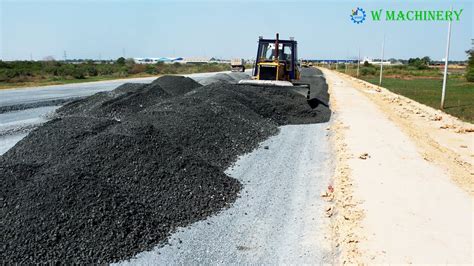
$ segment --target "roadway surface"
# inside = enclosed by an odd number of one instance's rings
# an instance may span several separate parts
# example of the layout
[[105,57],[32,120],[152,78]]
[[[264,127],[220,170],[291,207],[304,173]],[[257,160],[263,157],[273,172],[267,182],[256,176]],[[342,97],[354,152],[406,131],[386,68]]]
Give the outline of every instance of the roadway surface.
[[330,250],[330,243],[323,238],[327,219],[322,217],[323,211],[327,203],[319,195],[325,190],[332,172],[331,157],[326,127],[328,123],[320,124],[283,126],[280,133],[262,143],[260,148],[247,155],[241,156],[233,168],[227,170],[227,174],[239,180],[244,186],[240,196],[232,206],[218,214],[184,228],[173,234],[170,239],[170,244],[139,254],[133,259],[119,263],[125,265],[228,265],[267,264],[271,265],[288,264],[294,265],[331,263],[333,256]]
[[[143,252],[123,264],[153,265],[160,264],[310,264],[332,263],[333,255],[329,244],[324,237],[328,219],[323,217],[326,203],[320,196],[328,184],[332,173],[331,152],[328,141],[328,123],[320,124],[282,126],[279,134],[263,142],[260,147],[251,153],[241,156],[233,168],[227,170],[227,174],[241,181],[244,186],[241,195],[232,206],[213,216],[184,228],[173,234],[169,240],[170,245],[158,246],[151,251]],[[53,100],[60,100],[86,96],[101,91],[111,90],[126,82],[150,82],[156,78],[141,78],[143,79],[105,81],[101,82],[9,90],[0,91],[0,106],[32,104]],[[51,105],[0,113],[0,155],[5,152],[34,128],[47,120],[58,106]],[[213,73],[188,75],[198,81],[215,74]]]

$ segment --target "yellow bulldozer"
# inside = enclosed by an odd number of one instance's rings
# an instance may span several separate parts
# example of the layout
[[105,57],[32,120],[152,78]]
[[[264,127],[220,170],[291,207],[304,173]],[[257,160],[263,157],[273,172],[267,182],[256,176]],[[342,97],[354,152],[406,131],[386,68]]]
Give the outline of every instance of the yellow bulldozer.
[[307,89],[306,97],[309,98],[310,92],[310,85],[298,82],[301,78],[301,74],[298,63],[297,50],[297,43],[292,37],[288,40],[279,40],[279,34],[277,33],[275,39],[264,39],[263,37],[259,37],[257,55],[253,71],[253,76],[251,80],[241,80],[239,84],[255,85],[260,86],[284,86],[293,87],[297,86],[301,88]]

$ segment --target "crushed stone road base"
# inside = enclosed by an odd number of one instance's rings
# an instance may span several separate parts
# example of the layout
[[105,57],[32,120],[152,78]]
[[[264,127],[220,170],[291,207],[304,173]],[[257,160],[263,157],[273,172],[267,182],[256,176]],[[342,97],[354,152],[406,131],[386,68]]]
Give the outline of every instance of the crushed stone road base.
[[[59,117],[40,126],[0,157],[1,194],[4,198],[2,221],[2,242],[8,244],[0,246],[0,252],[7,261],[25,263],[53,262],[74,263],[103,263],[123,260],[166,241],[167,237],[177,228],[199,221],[229,206],[238,197],[242,184],[223,172],[240,156],[255,149],[260,142],[277,133],[280,125],[328,122],[331,112],[324,104],[310,108],[305,97],[286,88],[267,88],[218,83],[202,86],[189,78],[175,77],[163,77],[149,84],[125,84],[110,92],[100,93],[64,106],[58,110]],[[306,70],[305,76],[318,75],[316,70]],[[320,95],[327,95],[325,82],[321,87]]]
[[324,239],[324,227],[327,220],[321,217],[326,203],[320,196],[331,175],[330,154],[326,128],[328,123],[309,125],[296,125],[282,126],[279,134],[263,142],[258,149],[249,154],[240,157],[235,166],[227,170],[227,174],[239,180],[243,185],[241,195],[231,208],[207,219],[181,229],[170,237],[170,245],[139,254],[133,259],[119,264],[148,265],[165,264],[169,265],[208,264],[310,264],[331,263],[333,257],[330,251],[329,242]]

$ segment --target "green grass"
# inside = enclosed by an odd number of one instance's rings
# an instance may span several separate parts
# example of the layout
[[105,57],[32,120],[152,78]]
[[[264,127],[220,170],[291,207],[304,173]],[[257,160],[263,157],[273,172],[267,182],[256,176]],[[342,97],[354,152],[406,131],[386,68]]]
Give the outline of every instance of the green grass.
[[86,82],[126,78],[153,76],[172,74],[187,74],[207,72],[214,72],[230,70],[230,64],[216,63],[190,64],[182,64],[178,63],[170,64],[159,63],[146,65],[142,64],[137,64],[129,60],[124,63],[97,63],[85,62],[78,64],[74,64],[52,61],[47,62],[39,61],[20,61],[4,62],[0,60],[0,89],[30,86],[38,86],[64,84]]
[[[440,108],[440,104],[442,85],[442,79],[427,79],[423,78],[411,79],[384,78],[381,86],[386,88],[393,92],[407,97],[421,103],[432,107],[438,109]],[[444,111],[465,121],[473,123],[474,121],[474,83],[468,82],[464,79],[460,78],[453,78],[448,79],[446,91],[445,106]],[[374,84],[378,85],[379,77],[363,77],[362,79]]]
[[41,80],[33,81],[18,82],[14,83],[8,82],[0,82],[0,90],[3,89],[13,88],[30,87],[42,86],[53,85],[60,85],[77,83],[81,83],[110,80],[123,79],[135,78],[144,77],[149,77],[154,76],[158,77],[157,75],[141,74],[131,75],[124,77],[112,75],[108,76],[101,76],[87,77],[83,79],[77,79],[55,78],[50,78]]

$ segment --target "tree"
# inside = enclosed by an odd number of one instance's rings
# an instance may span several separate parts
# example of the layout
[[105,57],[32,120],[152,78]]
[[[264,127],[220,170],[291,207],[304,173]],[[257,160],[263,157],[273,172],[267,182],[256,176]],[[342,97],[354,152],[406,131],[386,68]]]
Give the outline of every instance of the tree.
[[421,60],[425,65],[429,65],[431,62],[431,60],[429,56],[424,56],[426,57],[421,58]]
[[135,63],[135,62],[133,58],[129,58],[125,60],[126,65],[130,67],[136,64]]
[[469,55],[468,62],[466,69],[466,75],[465,75],[468,82],[474,82],[474,49],[471,49],[465,52]]
[[116,62],[117,64],[121,65],[125,65],[126,61],[127,60],[123,57],[121,57],[117,59]]
[[428,56],[426,56],[422,58],[421,59],[417,57],[418,58],[410,58],[408,61],[408,65],[415,67],[420,70],[429,68],[428,67],[428,65],[431,60]]

